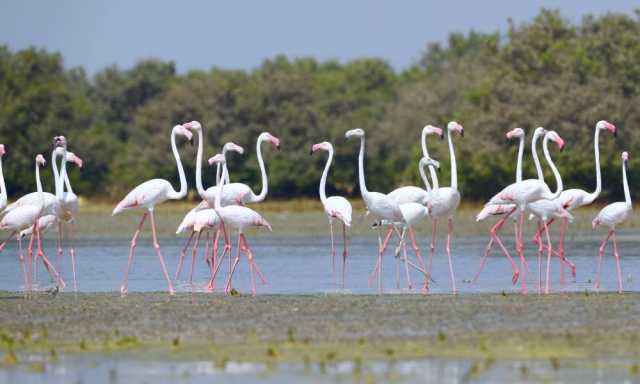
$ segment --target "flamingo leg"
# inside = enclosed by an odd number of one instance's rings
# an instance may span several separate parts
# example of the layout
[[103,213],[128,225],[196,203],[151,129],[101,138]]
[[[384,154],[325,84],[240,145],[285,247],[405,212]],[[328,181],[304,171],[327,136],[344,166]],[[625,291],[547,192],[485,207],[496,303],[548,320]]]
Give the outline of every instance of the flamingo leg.
[[168,285],[169,294],[173,295],[175,292],[173,288],[172,283],[169,277],[165,263],[161,251],[160,245],[157,238],[154,214],[153,210],[150,210],[149,213],[151,223],[153,240],[153,246],[159,259],[162,269],[163,273]]
[[550,288],[550,266],[552,245],[548,229],[547,222],[543,220],[543,223],[546,237],[547,241],[547,268],[546,273],[545,290],[545,294],[549,294]]
[[522,293],[527,293],[526,279],[527,275],[528,266],[526,266],[526,262],[524,259],[523,237],[524,215],[524,210],[521,210],[519,218],[518,227],[519,227],[518,234],[519,239],[516,245],[516,249],[520,259],[521,265],[521,270],[525,271],[525,275],[521,281],[521,289]]
[[34,238],[35,230],[35,224],[34,224],[30,238],[27,250],[28,256],[28,274],[27,272],[28,280],[28,290],[31,291],[32,289],[32,283],[34,278],[33,275],[33,266],[34,260],[33,256],[32,247],[35,237]]
[[446,250],[448,258],[449,267],[452,286],[452,290],[454,294],[457,292],[453,268],[450,245],[451,245],[451,240],[453,233],[453,219],[449,216],[448,223],[448,232],[446,244]]
[[141,220],[132,238],[130,246],[128,262],[127,267],[125,270],[123,281],[121,285],[121,294],[126,294],[128,290],[128,275],[133,261],[136,245],[137,247],[137,239],[143,227],[143,225],[148,214],[146,211],[142,216]]
[[64,281],[55,268],[50,262],[46,256],[43,251],[42,244],[41,234],[40,233],[39,226],[36,220],[36,228],[37,246],[38,248],[37,253],[39,257],[41,257],[44,264],[46,268],[49,272],[52,278],[56,283],[60,289],[64,289],[66,285]]
[[432,264],[435,252],[436,245],[437,227],[437,219],[434,218],[432,224],[432,234],[430,246],[430,252],[427,271],[429,280],[431,278]]
[[256,291],[256,287],[255,276],[254,271],[256,267],[255,261],[251,250],[243,233],[240,236],[241,246],[238,248],[247,256],[248,262],[250,268],[251,276],[251,281],[252,293],[255,297]]
[[75,226],[74,221],[71,221],[70,226],[70,230],[69,241],[71,244],[70,250],[70,254],[72,262],[72,269],[74,288],[74,292],[77,292],[77,286],[76,269],[77,269],[75,253]]
[[183,265],[184,259],[186,255],[186,251],[188,248],[195,234],[195,231],[191,231],[191,233],[184,245],[180,253],[178,264],[175,275],[175,280],[179,280],[179,279]]
[[[538,238],[537,260],[538,262],[538,294],[542,294],[542,257],[543,249],[542,242],[540,238]],[[542,231],[542,226],[540,220],[539,220],[537,224],[537,231],[540,232]]]
[[618,252],[617,241],[615,234],[615,231],[612,231],[612,236],[614,252],[614,256],[616,261],[616,265],[618,282],[618,293],[622,293],[623,288],[622,285],[622,278],[620,261],[620,257]]
[[63,230],[62,226],[62,222],[58,219],[57,232],[57,243],[56,262],[56,266],[59,270],[60,266],[60,260],[63,254],[62,241],[62,230]]
[[406,236],[407,229],[405,227],[402,232],[402,249],[405,268],[406,277],[407,279],[408,287],[411,291],[412,287],[412,284],[410,275],[409,270],[408,258],[406,248],[405,236]]
[[374,269],[371,274],[369,280],[370,287],[373,279],[377,273],[378,279],[378,287],[381,292],[382,288],[381,282],[382,268],[382,255],[393,233],[393,228],[389,229],[389,230],[383,242],[382,238],[381,229],[380,227],[378,230],[378,242],[379,244],[378,255]]
[[22,240],[19,235],[15,237],[18,244],[19,256],[19,260],[23,277],[23,279],[25,286],[25,290],[29,282],[28,281],[27,276],[23,251],[22,246]]
[[208,289],[211,290],[215,289],[215,271],[218,261],[218,256],[219,238],[220,232],[219,228],[217,228],[214,236],[211,250],[212,254],[210,269],[210,273],[211,277],[208,285]]
[[229,293],[231,290],[231,283],[233,275],[237,266],[239,262],[241,249],[241,233],[239,233],[238,238],[237,249],[237,253],[232,265],[232,268],[230,269],[228,278],[226,286],[225,292]]
[[[414,232],[412,228],[413,227],[409,227],[409,236],[412,243],[412,247],[418,261],[420,267],[423,271],[425,270],[425,266],[424,261],[421,255],[420,250],[417,244]],[[425,286],[428,286],[429,280],[425,273]]]
[[193,281],[192,279],[198,250],[198,246],[202,231],[199,231],[193,246],[192,249],[192,261],[190,266],[188,282],[191,286]]
[[330,217],[329,222],[330,226],[331,252],[330,254],[331,258],[331,262],[332,280],[335,280],[335,253],[336,255],[335,248],[334,232],[333,227],[333,221]]
[[348,250],[348,241],[346,233],[346,226],[343,222],[342,228],[343,226],[343,242],[342,273],[342,288],[346,287],[345,286],[346,261],[348,253],[347,248]]
[[604,240],[602,242],[600,247],[599,248],[599,257],[598,262],[597,271],[594,288],[599,290],[600,286],[600,280],[601,270],[604,253],[606,246],[606,244],[613,233],[613,230],[610,230],[608,234]]
[[204,258],[205,262],[207,265],[210,272],[210,274],[213,269],[212,262],[212,257],[210,253],[210,249],[209,246],[210,242],[209,239],[208,234],[209,233],[205,234],[205,247]]
[[[506,221],[516,209],[514,208],[503,217],[499,220],[496,223],[489,231],[490,235],[490,239],[485,248],[485,252],[481,261],[480,266],[474,277],[473,281],[474,285],[478,280],[479,276],[483,269],[491,253],[492,246],[494,242],[498,232],[502,227]],[[514,276],[516,276],[517,268],[513,262],[510,255],[507,252],[506,255],[511,263],[514,271]],[[517,236],[517,229],[515,232]]]

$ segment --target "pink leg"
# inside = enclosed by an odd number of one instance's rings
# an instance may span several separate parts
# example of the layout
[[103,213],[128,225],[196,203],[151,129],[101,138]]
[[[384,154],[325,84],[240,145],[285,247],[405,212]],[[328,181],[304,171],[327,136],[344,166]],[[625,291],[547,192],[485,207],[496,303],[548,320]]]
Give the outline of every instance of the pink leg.
[[32,275],[33,267],[33,259],[34,261],[33,255],[32,248],[35,237],[35,229],[36,231],[35,224],[32,228],[32,232],[31,234],[27,252],[28,254],[28,274],[27,272],[28,280],[28,290],[30,291],[32,290],[33,274]]
[[189,275],[189,279],[188,281],[190,285],[192,285],[193,273],[195,265],[195,261],[197,256],[198,246],[202,231],[199,231],[194,244],[192,248],[192,261],[190,266]]
[[602,242],[600,247],[599,248],[599,257],[598,262],[597,271],[594,288],[597,289],[601,288],[600,287],[600,279],[602,263],[606,244],[611,236],[612,236],[613,232],[611,229],[608,234],[604,240]]
[[36,234],[38,246],[38,256],[41,257],[46,268],[49,272],[52,278],[56,283],[60,289],[64,289],[66,285],[64,281],[54,267],[50,262],[46,256],[43,251],[42,244],[41,236],[39,228],[39,225],[36,224]]
[[191,233],[184,245],[180,253],[178,264],[175,275],[175,280],[179,280],[179,276],[180,276],[183,265],[184,259],[186,255],[186,251],[188,248],[195,234],[195,231],[191,231]]
[[[478,280],[479,276],[482,271],[491,252],[492,246],[494,241],[494,237],[497,237],[497,233],[502,227],[506,221],[511,215],[515,211],[515,207],[513,210],[507,213],[504,217],[497,221],[495,225],[490,229],[490,240],[485,248],[485,252],[478,270],[474,277],[473,281],[474,285]],[[517,269],[512,262],[514,269],[514,274]],[[507,255],[510,260],[511,256],[507,254]]]
[[[231,245],[228,243],[229,239],[225,230],[222,222],[221,224],[221,229],[218,230],[216,234],[215,245],[215,251],[217,254],[217,242],[219,237],[219,233],[222,232],[223,234],[223,239],[224,243],[223,252],[218,258],[217,263],[214,263],[215,267],[213,275],[208,285],[213,289],[215,286],[215,280],[220,267],[223,262],[227,252],[231,253]],[[226,291],[226,286],[225,289]]]
[[60,266],[60,260],[63,254],[62,243],[62,223],[59,219],[58,222],[58,226],[57,231],[58,229],[57,238],[57,245],[56,262],[56,266],[59,270]]
[[388,232],[383,242],[381,236],[381,229],[378,230],[379,232],[378,240],[379,244],[378,255],[374,269],[370,276],[369,282],[370,287],[373,279],[377,273],[379,289],[381,289],[381,278],[382,270],[381,272],[382,266],[381,259],[385,249],[393,233],[393,227]]
[[431,279],[432,265],[433,260],[435,252],[436,245],[437,227],[437,219],[434,218],[432,224],[432,234],[430,246],[430,253],[428,262],[427,273],[427,279],[429,280]]
[[331,246],[331,255],[330,253],[331,258],[331,262],[332,280],[335,280],[335,249],[334,238],[333,223],[333,219],[329,219],[330,228]]
[[137,243],[137,239],[143,227],[143,225],[148,214],[145,212],[142,216],[141,220],[132,238],[130,246],[128,262],[127,267],[125,271],[123,281],[120,288],[121,294],[126,294],[128,290],[128,275],[133,261],[135,250]]
[[[425,266],[424,261],[421,255],[420,250],[417,244],[414,232],[410,226],[409,230],[409,234],[412,245],[413,250],[418,260],[419,266],[422,270],[425,270]],[[427,276],[425,274],[425,282],[424,286],[425,291],[426,291],[429,284],[429,280]]]
[[346,287],[345,286],[345,279],[346,265],[346,261],[348,253],[347,248],[348,250],[348,242],[346,234],[346,226],[343,222],[342,228],[343,226],[343,242],[342,273],[342,288]]
[[244,234],[240,234],[239,245],[239,250],[243,252],[247,257],[250,270],[251,285],[252,293],[255,297],[256,291],[256,286],[254,272],[254,267],[255,265],[253,255],[246,241]]
[[402,237],[402,249],[404,261],[406,278],[407,280],[408,287],[411,291],[412,287],[412,284],[409,269],[409,263],[406,248],[406,243],[405,239],[406,233],[407,230],[403,230]]
[[612,236],[614,251],[614,255],[616,262],[617,273],[618,281],[618,293],[622,293],[623,289],[622,284],[622,278],[620,261],[620,257],[618,252],[616,236],[614,230]]
[[159,259],[162,269],[163,273],[168,285],[168,290],[171,295],[175,293],[165,265],[164,259],[161,253],[160,245],[159,244],[157,238],[155,223],[154,214],[153,210],[150,210],[149,213],[151,222],[153,241],[153,246]]
[[551,253],[552,245],[548,229],[547,222],[543,221],[544,228],[547,241],[547,264],[545,288],[545,294],[549,294],[550,290],[550,269]]
[[215,280],[214,276],[215,268],[218,262],[219,240],[220,231],[217,227],[213,240],[212,247],[212,252],[211,269],[210,271],[211,275],[211,279],[208,288],[212,290],[215,289]]
[[452,290],[454,294],[457,292],[454,274],[450,248],[451,238],[453,234],[453,219],[450,217],[448,220],[448,233],[446,245],[446,250],[448,258],[450,273],[451,280],[452,284]]
[[73,285],[74,283],[74,292],[77,292],[77,283],[76,272],[77,264],[76,266],[75,247],[75,225],[73,221],[71,221],[70,226],[70,233],[69,240],[71,244],[70,253],[70,254],[72,261]]
[[[538,243],[537,241],[538,247],[537,251],[538,271],[538,294],[542,294],[542,257],[543,249],[542,242],[540,238],[538,238]],[[537,226],[537,232],[538,232],[542,231],[542,226],[540,222],[541,221],[538,221]]]
[[238,238],[237,254],[233,262],[232,267],[229,273],[228,279],[225,290],[227,293],[231,291],[231,283],[233,275],[234,272],[236,268],[240,258],[241,246],[241,233],[239,233]]
[[521,280],[521,289],[522,293],[527,293],[526,278],[526,272],[528,268],[524,259],[523,244],[523,235],[524,229],[523,231],[524,221],[524,209],[520,213],[518,225],[519,229],[518,230],[518,234],[519,240],[516,247],[520,259],[521,265],[521,270],[525,271],[525,274]]
[[20,236],[16,236],[16,240],[18,244],[19,254],[19,260],[23,276],[23,280],[26,288],[28,284],[27,274],[25,264],[23,251],[22,246],[22,240]]
[[9,240],[13,238],[13,236],[17,234],[17,231],[13,231],[1,244],[0,242],[0,252],[2,252],[6,245]]
[[206,233],[205,235],[205,245],[204,260],[207,265],[209,268],[210,273],[212,273],[213,269],[212,262],[212,257],[210,253],[209,244],[209,238]]

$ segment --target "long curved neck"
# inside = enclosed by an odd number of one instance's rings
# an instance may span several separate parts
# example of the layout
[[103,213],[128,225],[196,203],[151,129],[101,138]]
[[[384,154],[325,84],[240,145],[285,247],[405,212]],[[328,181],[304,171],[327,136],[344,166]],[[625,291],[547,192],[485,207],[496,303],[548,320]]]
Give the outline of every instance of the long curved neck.
[[595,157],[596,177],[596,188],[594,192],[587,195],[587,203],[591,203],[598,197],[601,192],[602,187],[601,182],[602,184],[601,177],[601,171],[599,151],[599,132],[600,130],[596,127],[594,137],[594,153]]
[[[422,147],[423,157],[430,158],[428,151],[426,142],[427,138],[427,134],[425,130],[423,130],[422,134],[421,143]],[[434,185],[434,189],[437,189],[439,187],[437,173],[435,169],[436,168],[431,165],[429,165],[429,170],[432,181]]]
[[259,202],[263,201],[266,197],[268,192],[268,180],[266,171],[263,159],[261,149],[261,145],[264,139],[259,138],[256,144],[256,150],[261,176],[262,187],[261,191],[258,196],[253,195],[251,199],[252,202]]
[[187,185],[186,178],[183,167],[178,150],[176,144],[175,137],[176,133],[172,131],[171,140],[171,146],[173,154],[175,158],[178,170],[180,185],[180,190],[176,192],[175,190],[170,193],[169,196],[170,199],[180,199],[186,196],[187,192]]
[[65,174],[64,180],[64,184],[66,188],[67,192],[72,193],[74,193],[73,192],[68,175],[69,174]]
[[543,150],[545,158],[551,169],[554,175],[557,185],[556,192],[551,194],[553,195],[545,197],[549,199],[554,199],[558,198],[561,193],[563,189],[563,185],[561,177],[559,172],[557,168],[552,160],[548,148],[548,143],[550,137],[546,136],[543,141]]
[[522,180],[522,164],[524,149],[525,139],[523,134],[520,138],[519,145],[517,161],[516,174],[516,182],[521,182]]
[[62,154],[61,168],[59,174],[57,174],[56,169],[57,168],[54,157],[54,161],[52,165],[54,171],[55,185],[55,194],[57,199],[62,199],[64,191],[64,179],[68,177],[67,174],[66,167],[67,159],[66,161],[67,151],[65,147]]
[[456,162],[455,153],[451,137],[451,130],[447,130],[448,139],[448,143],[450,155],[451,177],[451,185],[450,185],[452,189],[457,190],[457,166]]
[[624,193],[625,199],[625,203],[630,210],[632,206],[632,204],[628,183],[626,169],[626,161],[622,161],[623,183]]
[[0,205],[2,206],[6,205],[8,197],[7,194],[4,176],[3,174],[2,161],[2,157],[0,157]]
[[[196,188],[199,195],[204,199],[205,190],[203,186],[202,179],[202,168],[203,146],[203,136],[202,129],[198,129],[198,144],[196,160]],[[177,150],[173,152],[179,164],[179,173],[182,167]],[[172,134],[172,149],[174,149],[175,140]],[[182,177],[181,179],[181,188],[182,186]]]
[[[419,169],[420,175],[427,191],[431,191],[432,189],[427,177],[425,171],[424,172],[425,163],[421,162],[419,162]],[[438,188],[434,186],[434,190],[436,188]],[[431,165],[430,168],[431,170]]]
[[36,183],[37,189],[37,193],[39,197],[40,205],[40,209],[41,211],[44,207],[45,200],[41,181],[40,174],[40,167],[38,162],[36,160],[35,171]]
[[361,135],[360,142],[360,148],[359,155],[358,159],[359,183],[360,190],[362,197],[366,199],[366,196],[370,193],[367,189],[365,181],[364,168],[364,161],[365,141],[365,137]]
[[324,206],[325,203],[326,205],[326,181],[329,170],[330,169],[333,157],[333,150],[331,147],[328,151],[328,158],[325,166],[323,172],[320,182],[319,188],[319,192],[320,198]]
[[58,169],[57,160],[58,155],[56,149],[54,148],[51,155],[51,163],[54,179],[54,192],[56,196],[56,197],[60,197],[62,192],[60,190],[59,192],[60,185],[59,183],[60,173]]
[[[216,181],[217,191],[214,202],[214,209],[218,210],[222,208],[221,203],[221,199],[223,191],[224,183],[225,185],[224,181],[227,171],[226,167],[222,166],[222,175],[218,174],[216,177]],[[220,163],[217,164],[220,165]]]
[[536,170],[537,176],[540,181],[544,181],[544,177],[540,162],[538,157],[537,148],[537,142],[539,135],[535,134],[533,135],[531,146],[532,156]]

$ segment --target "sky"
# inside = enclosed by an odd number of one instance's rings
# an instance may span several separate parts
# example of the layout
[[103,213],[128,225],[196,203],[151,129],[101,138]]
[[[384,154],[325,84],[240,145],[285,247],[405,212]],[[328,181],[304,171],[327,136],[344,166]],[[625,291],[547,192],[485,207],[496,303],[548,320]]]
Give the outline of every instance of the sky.
[[179,72],[183,73],[191,69],[208,69],[214,66],[229,69],[252,69],[266,59],[282,53],[290,57],[314,57],[321,60],[336,59],[343,62],[361,57],[383,57],[397,69],[403,69],[416,61],[428,42],[445,42],[449,33],[473,30],[485,32],[506,31],[508,17],[519,23],[530,21],[542,7],[560,10],[564,17],[577,23],[587,13],[598,15],[611,11],[631,13],[640,7],[639,1],[611,0],[520,1],[496,0],[442,1],[318,0],[314,1],[294,0],[232,0],[224,1],[208,0],[108,0],[0,0],[0,44],[7,44],[13,51],[33,46],[62,53],[67,67],[83,66],[91,75],[107,66],[115,64],[122,68],[129,68],[141,59],[150,57],[175,61]]

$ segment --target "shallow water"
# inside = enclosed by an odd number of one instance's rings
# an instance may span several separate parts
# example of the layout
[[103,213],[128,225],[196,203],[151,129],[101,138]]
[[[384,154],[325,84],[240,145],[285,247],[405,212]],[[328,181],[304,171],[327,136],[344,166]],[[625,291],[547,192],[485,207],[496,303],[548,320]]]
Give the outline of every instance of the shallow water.
[[436,359],[362,362],[348,361],[331,363],[287,364],[272,365],[251,363],[228,362],[222,367],[210,361],[191,361],[187,362],[144,360],[129,360],[121,357],[97,355],[61,356],[53,363],[36,354],[21,358],[25,363],[8,369],[0,370],[0,382],[13,383],[117,383],[144,382],[160,384],[165,383],[207,383],[214,382],[237,383],[260,383],[387,382],[417,383],[428,382],[448,383],[471,382],[485,383],[498,382],[634,382],[632,371],[637,368],[632,361],[604,359],[586,362],[578,359],[521,361],[517,360],[500,360]]
[[[261,233],[248,238],[258,265],[269,283],[257,286],[258,294],[265,293],[297,294],[302,293],[377,293],[377,280],[369,287],[368,278],[376,262],[377,238],[370,236],[355,236],[350,240],[345,289],[339,287],[336,276],[332,276],[329,242],[324,233],[318,236],[296,236],[288,238],[266,235]],[[471,282],[479,266],[486,242],[485,237],[455,237],[452,252],[457,288],[460,293],[520,291],[520,284],[511,285],[511,267],[499,250],[495,248],[478,282]],[[129,242],[121,239],[82,239],[77,242],[78,275],[78,291],[87,292],[118,291],[127,261]],[[589,237],[577,236],[567,241],[567,257],[577,264],[577,277],[574,281],[565,267],[565,284],[561,286],[558,258],[552,258],[551,282],[553,291],[581,291],[592,288],[595,275],[599,240],[591,233]],[[134,262],[129,279],[129,292],[166,290],[167,286],[162,274],[158,260],[149,240],[139,240]],[[618,235],[624,290],[640,291],[640,244],[631,230]],[[399,268],[399,286],[397,285],[398,261],[389,249],[383,258],[383,281],[384,293],[419,292],[422,274],[411,269],[411,278],[415,288],[408,291],[404,265]],[[0,258],[0,290],[22,290],[22,278],[14,242],[8,245]],[[203,246],[196,259],[193,286],[186,282],[191,261],[191,252],[188,251],[180,281],[175,283],[177,291],[204,290],[209,273],[204,261]],[[451,288],[447,259],[444,250],[444,239],[440,239],[433,263],[433,282],[430,290],[434,293],[451,293]],[[179,254],[186,238],[165,238],[160,241],[170,276],[174,276]],[[66,291],[73,291],[70,257],[65,253],[57,264],[54,241],[47,240],[44,247],[49,257],[59,268],[67,283]],[[617,290],[615,262],[609,245],[604,259],[601,290]],[[528,244],[526,252],[529,269],[527,283],[530,290],[537,290],[538,269],[534,246]],[[249,273],[246,258],[242,257],[234,278],[234,287],[242,292],[250,291]],[[46,272],[39,264],[37,274],[37,288],[42,289],[53,286]],[[224,285],[229,265],[225,259],[217,280],[218,289]],[[429,253],[427,238],[418,239],[426,263]],[[337,243],[336,269],[340,268],[342,243]],[[504,244],[512,251],[513,245],[508,237]],[[408,256],[415,262],[413,251],[408,247]],[[546,255],[543,259],[543,273],[546,269]]]

